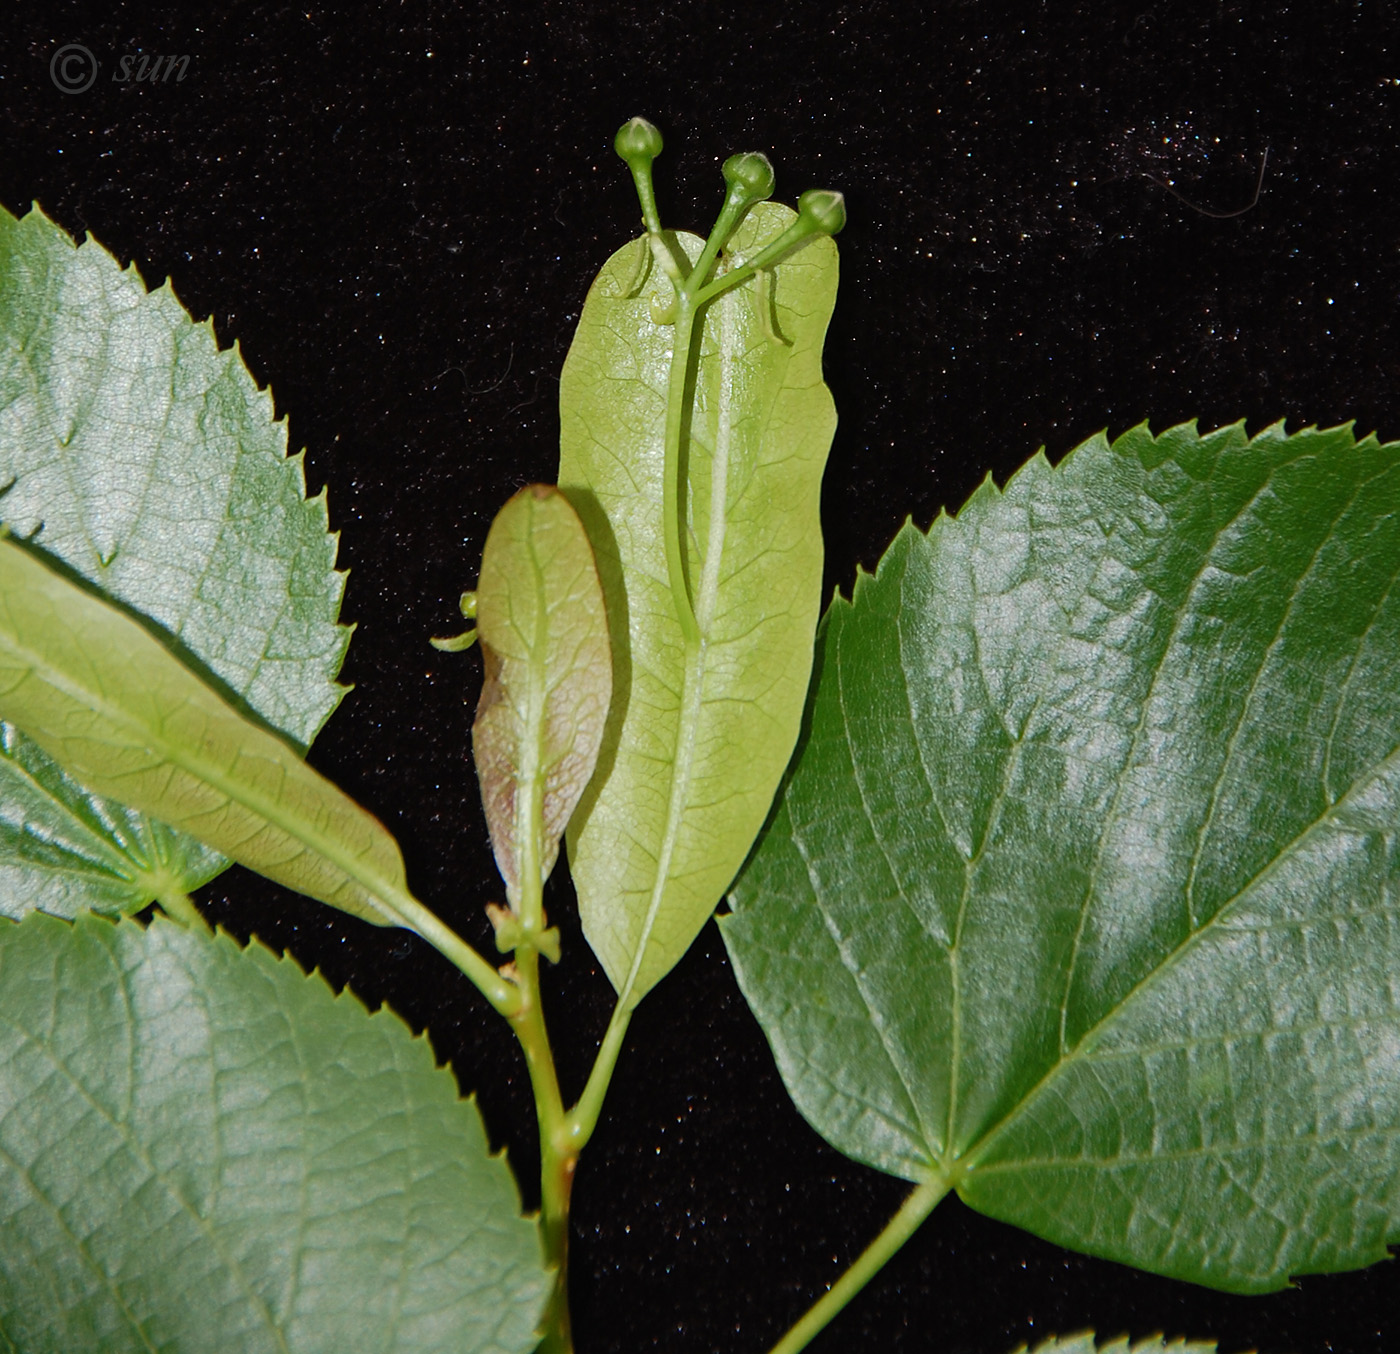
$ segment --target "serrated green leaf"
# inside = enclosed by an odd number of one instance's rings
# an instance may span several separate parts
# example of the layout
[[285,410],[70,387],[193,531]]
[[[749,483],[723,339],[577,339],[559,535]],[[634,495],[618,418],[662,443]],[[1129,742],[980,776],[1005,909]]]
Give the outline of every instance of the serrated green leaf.
[[521,880],[532,866],[543,881],[552,869],[564,829],[596,764],[611,693],[611,663],[606,611],[589,541],[569,501],[554,487],[533,484],[515,494],[497,515],[486,540],[476,598],[476,619],[486,674],[473,727],[473,751],[494,852],[513,908],[518,908]]
[[1055,470],[1037,457],[1000,492],[989,483],[926,536],[906,526],[872,577],[827,615],[809,735],[767,835],[737,888],[724,933],[741,982],[801,1111],[840,1150],[898,1176],[947,1179],[970,1205],[1067,1246],[1224,1289],[1267,1292],[1296,1274],[1356,1268],[1382,1258],[1400,1230],[1400,705],[1400,444],[1355,443],[1348,429],[1247,437],[1238,425],[1201,438],[1192,427],[1089,441]]
[[[1216,1354],[1217,1342],[1190,1341],[1183,1339],[1166,1339],[1159,1335],[1130,1343],[1126,1336],[1097,1345],[1093,1332],[1083,1332],[1074,1336],[1048,1339],[1037,1344],[1029,1354]],[[1027,1354],[1027,1347],[1023,1343],[1011,1354]]]
[[[217,679],[229,694],[305,749],[343,694],[335,680],[350,631],[336,623],[344,578],[334,570],[335,538],[328,533],[324,496],[307,502],[301,457],[287,458],[285,423],[274,423],[271,397],[257,388],[236,349],[219,351],[210,324],[193,325],[167,285],[148,293],[139,277],[90,240],[78,247],[36,208],[18,221],[0,208],[0,483],[9,484],[0,509],[12,532],[29,537],[108,595],[150,618],[181,652]],[[13,735],[4,735],[7,765],[0,768],[0,876],[13,885],[0,905],[38,906],[72,915],[79,907],[140,908],[168,881],[186,891],[213,876],[227,863],[195,842],[86,795]]]
[[[835,297],[838,255],[830,239],[815,239],[778,267],[767,285],[749,282],[713,302],[704,320],[687,445],[684,450],[685,551],[703,643],[691,653],[683,641],[668,580],[663,519],[664,424],[672,329],[653,320],[653,299],[664,308],[671,285],[657,268],[633,296],[644,245],[637,241],[613,255],[590,290],[561,379],[562,454],[559,479],[589,531],[603,584],[613,641],[614,699],[598,768],[569,830],[570,858],[586,936],[626,1006],[634,1005],[683,955],[733,878],[760,827],[797,735],[808,680],[821,581],[820,482],[836,419],[821,373],[821,346]],[[763,203],[748,216],[730,252],[748,258],[794,219],[788,208]],[[678,243],[693,260],[703,242],[682,234]]]
[[375,1014],[260,946],[158,920],[148,929],[86,915],[73,924],[42,915],[0,925],[0,1324],[6,1348],[51,1354],[218,1350],[220,1354],[337,1354],[356,1349],[409,1354],[526,1354],[548,1286],[534,1226],[519,1217],[519,1199],[503,1160],[491,1157],[476,1105],[460,1100],[451,1073],[436,1068],[430,1048],[385,1009]]
[[12,722],[83,785],[192,835],[259,873],[378,925],[411,924],[403,863],[396,843],[379,822],[308,765],[281,739],[250,722],[197,677],[139,622],[67,579],[12,540],[0,538],[0,716]]

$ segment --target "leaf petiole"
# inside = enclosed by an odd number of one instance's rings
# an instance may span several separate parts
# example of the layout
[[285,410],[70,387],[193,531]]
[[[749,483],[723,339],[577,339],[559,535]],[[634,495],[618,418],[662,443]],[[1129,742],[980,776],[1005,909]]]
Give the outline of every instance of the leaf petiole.
[[949,1180],[940,1173],[914,1189],[892,1219],[840,1278],[804,1315],[771,1350],[769,1354],[798,1354],[826,1327],[881,1269],[913,1234],[951,1188]]
[[521,1008],[522,1000],[519,988],[494,968],[470,945],[413,896],[405,892],[392,897],[383,897],[382,901],[391,906],[402,925],[433,946],[475,985],[497,1011],[508,1019],[513,1018]]
[[627,1031],[633,1008],[619,1001],[616,1005],[601,1043],[583,1093],[566,1118],[563,1128],[565,1138],[575,1152],[581,1151],[591,1138]]
[[187,929],[208,925],[187,893],[177,887],[172,886],[159,892],[156,900],[169,918]]

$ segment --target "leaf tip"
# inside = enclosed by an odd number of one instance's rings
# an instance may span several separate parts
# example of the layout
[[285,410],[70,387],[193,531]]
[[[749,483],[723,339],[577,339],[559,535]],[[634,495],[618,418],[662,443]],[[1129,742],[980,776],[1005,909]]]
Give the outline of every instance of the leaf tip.
[[854,578],[849,595],[845,596],[837,589],[834,601],[839,600],[848,607],[853,606],[866,588],[877,578],[879,569],[879,561],[874,572],[866,569],[863,563],[858,562]]

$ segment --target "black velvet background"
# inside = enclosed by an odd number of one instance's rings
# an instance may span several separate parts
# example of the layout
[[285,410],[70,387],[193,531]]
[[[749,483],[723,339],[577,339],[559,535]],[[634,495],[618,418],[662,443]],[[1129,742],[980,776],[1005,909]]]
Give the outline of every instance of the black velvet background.
[[[466,750],[480,659],[434,653],[426,637],[456,629],[455,596],[474,581],[486,525],[513,488],[556,471],[556,379],[591,275],[637,228],[638,210],[610,138],[627,115],[645,113],[666,133],[658,191],[666,223],[707,229],[720,198],[719,160],[738,148],[770,152],[785,201],[812,184],[844,189],[851,213],[826,367],[841,416],[825,487],[829,591],[875,561],[907,513],[923,526],[991,471],[1001,480],[1043,443],[1055,457],[1094,431],[1153,421],[1338,423],[1400,437],[1400,219],[1395,208],[1400,63],[1392,61],[1393,3],[923,4],[533,4],[516,9],[413,1],[375,6],[9,4],[0,18],[0,199],[14,212],[36,199],[67,230],[91,233],[214,325],[273,390],[316,490],[326,483],[349,580],[343,615],[358,625],[346,672],[356,686],[317,743],[312,760],[386,820],[404,845],[415,890],[480,947],[491,943],[480,903],[499,894]],[[711,927],[638,1015],[576,1193],[574,1293],[580,1353],[764,1351],[879,1228],[906,1189],[834,1155],[793,1112]],[[1390,1264],[1259,1299],[1229,1298],[1070,1255],[948,1202],[813,1349],[1003,1353],[1020,1341],[1078,1329],[1218,1337],[1223,1351],[1360,1354],[1400,1345],[1400,1302]],[[367,927],[232,870],[202,895],[208,915],[242,936],[252,932],[427,1030],[519,1170],[533,1207],[530,1092],[512,1037],[465,982],[412,937]],[[567,945],[547,992],[567,1092],[579,1090],[612,996],[578,932],[562,870],[547,900]],[[81,95],[55,89],[49,60],[64,43],[81,42],[101,61],[100,79]],[[154,86],[114,82],[122,55],[189,55],[186,78]],[[1249,205],[1267,151],[1258,204],[1229,220],[1204,215]]]

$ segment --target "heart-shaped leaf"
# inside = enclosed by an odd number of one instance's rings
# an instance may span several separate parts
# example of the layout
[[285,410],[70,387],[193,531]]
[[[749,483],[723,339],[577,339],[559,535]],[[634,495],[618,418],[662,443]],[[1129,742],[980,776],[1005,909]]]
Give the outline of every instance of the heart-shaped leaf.
[[[30,538],[112,598],[149,618],[182,656],[215,680],[229,697],[305,749],[342,696],[335,680],[350,632],[336,623],[343,585],[322,497],[307,502],[301,458],[286,456],[286,424],[273,422],[271,396],[257,389],[236,348],[219,350],[210,324],[193,324],[167,285],[148,293],[139,277],[91,240],[79,246],[36,209],[18,221],[0,208],[0,482],[8,485],[0,510],[12,533]],[[80,908],[139,909],[169,880],[185,892],[216,874],[226,862],[196,842],[86,793],[11,731],[0,749],[0,879],[7,881],[0,907],[40,907],[70,915]]]
[[352,1349],[424,1354],[528,1354],[548,1284],[534,1225],[520,1217],[518,1196],[503,1160],[490,1155],[479,1114],[419,1039],[386,1010],[370,1016],[356,1000],[254,943],[244,950],[228,937],[157,920],[149,929],[86,914],[73,924],[39,914],[0,926],[0,1307],[6,1348],[110,1354],[157,1350],[230,1354],[341,1354]]
[[742,984],[802,1113],[841,1151],[910,1180],[945,1179],[972,1206],[1067,1246],[1233,1291],[1272,1291],[1294,1274],[1355,1268],[1383,1258],[1400,1233],[1400,576],[1400,444],[1356,443],[1349,430],[1198,434],[1183,426],[1154,439],[1145,428],[1085,444],[1055,469],[1037,457],[1000,492],[989,483],[926,536],[907,526],[850,602],[836,600],[824,626],[808,736],[762,844],[738,886],[724,932]]

